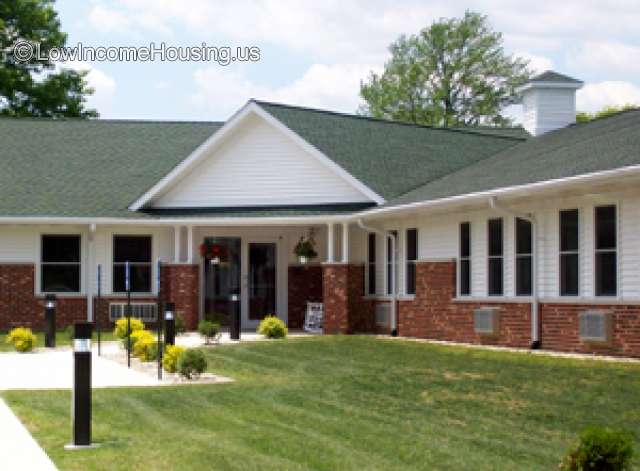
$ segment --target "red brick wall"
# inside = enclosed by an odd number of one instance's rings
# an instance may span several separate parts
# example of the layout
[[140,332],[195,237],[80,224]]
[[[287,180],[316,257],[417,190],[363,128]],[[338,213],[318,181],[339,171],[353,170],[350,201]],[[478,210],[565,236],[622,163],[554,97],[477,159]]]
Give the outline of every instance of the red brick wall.
[[161,272],[161,284],[162,288],[161,299],[165,302],[175,302],[176,313],[183,315],[187,329],[192,330],[197,328],[199,317],[199,266],[190,264],[181,264],[179,265],[163,265]]
[[288,324],[289,328],[303,328],[307,302],[323,302],[323,292],[322,269],[321,265],[291,265],[288,269]]
[[[557,304],[544,304],[540,305],[541,321],[541,336],[543,348],[547,349],[586,353],[592,353],[640,357],[640,305],[579,305],[559,303]],[[579,313],[591,309],[611,312],[613,319],[613,329],[611,342],[607,344],[580,341],[579,335]]]
[[324,313],[324,332],[330,334],[341,333],[370,332],[375,329],[375,322],[373,304],[363,300],[364,290],[364,268],[360,265],[338,264],[328,264],[323,266],[323,291]]
[[[35,267],[31,264],[8,264],[0,266],[0,330],[6,330],[18,326],[27,326],[41,331],[44,327],[44,298],[35,296]],[[68,297],[58,296],[56,321],[58,328],[63,328],[77,321],[86,319],[86,299],[82,297]]]
[[[403,300],[398,302],[398,325],[399,335],[481,344],[492,344],[516,347],[529,347],[531,343],[530,330],[530,303],[486,302],[464,302],[454,301],[456,290],[456,261],[446,262],[421,262],[417,263],[416,286],[416,293],[413,301]],[[478,307],[495,306],[500,308],[499,334],[494,336],[480,335],[474,331],[473,311]]]

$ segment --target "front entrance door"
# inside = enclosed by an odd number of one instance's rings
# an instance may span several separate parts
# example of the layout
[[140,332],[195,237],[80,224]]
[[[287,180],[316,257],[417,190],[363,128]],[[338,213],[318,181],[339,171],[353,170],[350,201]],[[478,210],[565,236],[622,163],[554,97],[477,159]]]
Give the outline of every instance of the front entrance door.
[[229,312],[229,299],[232,294],[240,294],[242,325],[243,329],[255,329],[261,319],[268,315],[278,315],[278,246],[277,239],[246,240],[235,237],[214,237],[205,239],[211,245],[215,245],[217,251],[221,251],[223,255],[219,260],[206,259],[204,267],[204,318],[217,321],[226,326],[230,325]]
[[248,240],[245,245],[243,271],[242,314],[242,323],[244,327],[255,328],[266,315],[277,315],[277,240],[260,239],[262,240]]

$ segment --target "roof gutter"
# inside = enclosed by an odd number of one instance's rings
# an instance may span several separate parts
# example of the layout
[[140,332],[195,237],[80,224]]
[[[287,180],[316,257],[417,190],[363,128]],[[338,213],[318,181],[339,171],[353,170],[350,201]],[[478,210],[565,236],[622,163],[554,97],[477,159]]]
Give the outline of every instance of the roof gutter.
[[529,221],[532,226],[532,256],[533,260],[532,267],[532,292],[531,315],[531,349],[539,349],[541,346],[539,331],[539,301],[538,278],[538,224],[534,214],[530,213],[522,213],[514,211],[499,204],[496,196],[489,196],[488,201],[489,207],[494,211],[512,216],[518,218]]
[[381,236],[383,240],[388,238],[391,243],[391,249],[392,257],[391,264],[392,268],[391,273],[391,318],[390,320],[391,336],[398,336],[397,319],[397,285],[396,281],[397,277],[396,248],[396,236],[390,232],[385,232],[379,229],[365,225],[361,219],[357,219],[357,223],[360,228],[366,231],[375,233]]

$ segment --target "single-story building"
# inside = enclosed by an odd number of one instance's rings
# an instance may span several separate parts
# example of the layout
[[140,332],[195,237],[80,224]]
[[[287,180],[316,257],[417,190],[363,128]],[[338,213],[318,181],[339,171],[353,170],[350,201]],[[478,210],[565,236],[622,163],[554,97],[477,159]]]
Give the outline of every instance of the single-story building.
[[[56,293],[60,325],[82,319],[117,319],[125,310],[125,264],[129,262],[134,314],[152,322],[158,300],[173,301],[191,329],[205,316],[225,320],[232,294],[239,295],[243,327],[254,328],[265,315],[276,314],[294,329],[302,326],[307,302],[324,302],[324,329],[326,333],[385,332],[406,336],[520,347],[640,356],[640,109],[575,125],[575,94],[582,82],[549,70],[520,88],[525,112],[523,128],[436,128],[252,100],[225,122],[159,122],[122,120],[0,119],[0,330],[19,325],[42,326],[44,295]],[[300,258],[299,242],[314,246],[318,257]],[[98,265],[101,269],[101,304],[96,306]]]

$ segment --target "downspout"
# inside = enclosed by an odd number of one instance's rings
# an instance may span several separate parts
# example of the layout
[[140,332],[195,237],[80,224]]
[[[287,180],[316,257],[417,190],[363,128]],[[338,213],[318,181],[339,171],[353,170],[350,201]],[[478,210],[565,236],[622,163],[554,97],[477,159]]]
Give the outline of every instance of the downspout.
[[357,223],[360,228],[366,231],[375,233],[381,236],[384,240],[389,239],[391,243],[392,260],[391,261],[392,265],[391,276],[391,313],[390,320],[391,336],[398,336],[397,321],[397,287],[396,281],[397,277],[396,248],[396,238],[394,234],[389,232],[385,232],[379,229],[373,227],[367,226],[363,223],[362,219],[358,219]]
[[532,265],[532,295],[531,318],[531,349],[537,349],[541,348],[541,344],[539,332],[539,304],[538,281],[538,225],[535,216],[531,213],[519,213],[499,205],[495,196],[490,196],[488,201],[490,206],[493,210],[507,214],[530,222],[532,226],[533,262]]

